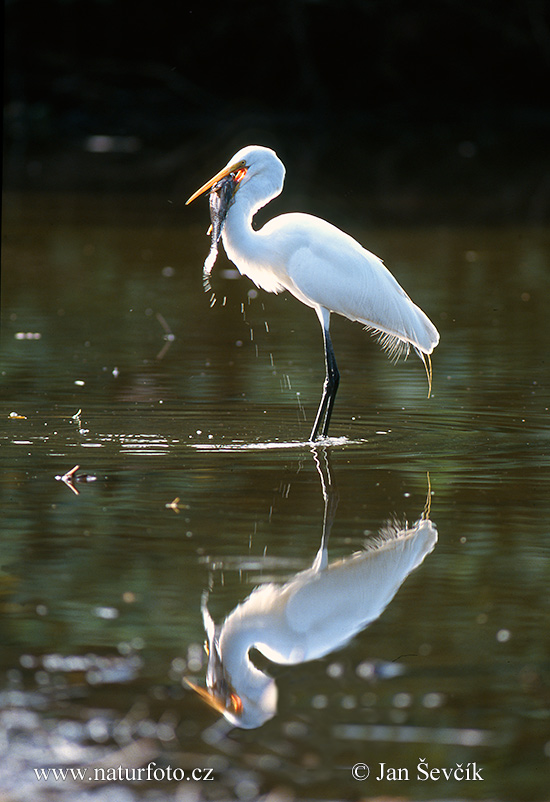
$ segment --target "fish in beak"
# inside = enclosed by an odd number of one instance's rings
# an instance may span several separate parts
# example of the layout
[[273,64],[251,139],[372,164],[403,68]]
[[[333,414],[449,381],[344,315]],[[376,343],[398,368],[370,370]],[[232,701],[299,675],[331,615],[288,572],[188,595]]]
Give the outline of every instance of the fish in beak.
[[205,291],[211,291],[210,280],[210,276],[217,258],[219,241],[221,237],[226,216],[232,202],[237,185],[234,176],[231,172],[229,175],[221,179],[211,188],[209,196],[209,201],[211,225],[209,231],[211,238],[210,250],[203,266],[203,282]]
[[186,206],[202,194],[209,191],[209,198],[211,225],[208,232],[211,236],[210,250],[203,267],[203,282],[206,291],[211,291],[210,276],[217,258],[219,241],[221,237],[227,213],[232,203],[240,182],[246,173],[246,166],[243,160],[224,168],[198,190],[186,201]]

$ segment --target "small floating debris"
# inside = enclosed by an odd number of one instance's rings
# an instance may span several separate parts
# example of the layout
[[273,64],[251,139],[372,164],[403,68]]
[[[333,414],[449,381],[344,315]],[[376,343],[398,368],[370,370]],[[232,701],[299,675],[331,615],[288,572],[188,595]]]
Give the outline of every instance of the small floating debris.
[[80,465],[75,465],[74,467],[62,475],[57,475],[53,478],[58,481],[61,481],[69,487],[75,495],[80,495],[79,490],[74,486],[74,482],[93,482],[97,480],[97,476],[90,474],[82,474],[76,475],[76,471],[79,469]]
[[68,486],[75,495],[79,495],[79,491],[74,485],[74,476],[75,472],[79,469],[80,465],[75,465],[73,468],[62,475],[57,475],[54,477],[56,481],[61,481]]
[[71,417],[71,421],[77,423],[79,427],[79,434],[82,436],[89,434],[90,430],[82,427],[81,418],[82,410],[80,409]]
[[165,504],[165,509],[172,509],[177,515],[181,509],[189,509],[189,505],[183,504],[180,503],[180,498],[176,497],[173,501]]

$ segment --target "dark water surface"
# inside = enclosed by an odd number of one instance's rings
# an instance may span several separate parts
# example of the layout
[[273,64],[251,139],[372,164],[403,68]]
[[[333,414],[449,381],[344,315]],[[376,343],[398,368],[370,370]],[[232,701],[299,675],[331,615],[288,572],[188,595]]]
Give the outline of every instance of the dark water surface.
[[[550,230],[524,227],[351,230],[358,239],[381,257],[442,332],[434,358],[433,397],[428,400],[424,369],[416,357],[393,366],[362,327],[334,317],[331,330],[342,377],[328,445],[314,450],[307,442],[323,379],[322,337],[315,314],[291,298],[268,296],[237,276],[221,253],[212,280],[218,301],[211,309],[202,288],[201,267],[209,247],[204,224],[187,223],[184,207],[158,199],[9,195],[4,199],[0,427],[1,459],[0,622],[0,788],[9,800],[258,799],[355,799],[360,798],[545,800],[550,786],[550,391],[548,349],[550,330]],[[281,666],[254,652],[254,662],[277,681],[278,712],[258,729],[235,729],[185,684],[184,676],[203,686],[206,668],[201,600],[207,589],[209,613],[218,624],[259,585],[289,582],[312,564],[321,543],[327,475],[337,484],[339,500],[328,548],[329,564],[361,550],[389,520],[411,525],[423,515],[427,497],[439,540],[403,583],[379,617],[344,646],[314,661]],[[165,773],[147,781],[37,781],[35,767],[133,768],[153,763]],[[168,768],[212,770],[213,781],[167,781]],[[371,584],[342,589],[354,611]],[[423,758],[431,769],[458,769],[450,779],[417,769]]]

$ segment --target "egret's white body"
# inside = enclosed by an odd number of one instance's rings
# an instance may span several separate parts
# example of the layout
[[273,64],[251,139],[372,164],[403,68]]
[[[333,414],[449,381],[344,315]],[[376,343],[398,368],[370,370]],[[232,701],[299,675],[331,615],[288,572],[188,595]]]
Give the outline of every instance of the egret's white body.
[[259,287],[269,292],[287,290],[299,300],[316,311],[323,329],[327,369],[327,375],[323,395],[311,436],[314,441],[319,435],[326,436],[339,377],[329,332],[330,313],[335,312],[380,333],[383,346],[398,354],[412,346],[425,362],[428,371],[429,356],[439,341],[439,334],[425,313],[415,305],[380,259],[335,226],[317,217],[301,213],[284,214],[269,221],[258,231],[252,227],[253,217],[259,209],[281,193],[286,169],[273,150],[259,146],[249,146],[239,151],[218,174],[192,196],[188,203],[226,176],[235,175],[235,190],[228,209],[221,235],[228,258]]
[[259,587],[230,613],[221,626],[215,626],[204,603],[203,614],[209,649],[206,692],[190,683],[234,725],[246,728],[258,727],[275,714],[277,703],[277,690],[274,679],[257,668],[250,659],[249,652],[253,646],[274,663],[296,664],[320,658],[343,646],[356,634],[380,616],[410,572],[416,568],[433,549],[437,540],[437,531],[430,519],[422,518],[410,529],[389,528],[363,550],[349,557],[330,564],[324,539],[312,567],[297,574],[282,586],[271,583]]

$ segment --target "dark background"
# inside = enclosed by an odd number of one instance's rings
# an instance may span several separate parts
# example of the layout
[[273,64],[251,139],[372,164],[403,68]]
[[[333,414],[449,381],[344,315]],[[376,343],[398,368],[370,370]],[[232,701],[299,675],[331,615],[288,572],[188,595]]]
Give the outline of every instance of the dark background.
[[4,186],[10,189],[164,193],[180,202],[242,146],[254,142],[274,147],[287,165],[287,205],[320,212],[326,206],[356,200],[362,214],[377,221],[441,219],[546,221],[550,205],[550,4],[544,0],[297,0],[266,2],[244,0],[226,3],[107,0],[7,0],[5,7],[5,91]]

